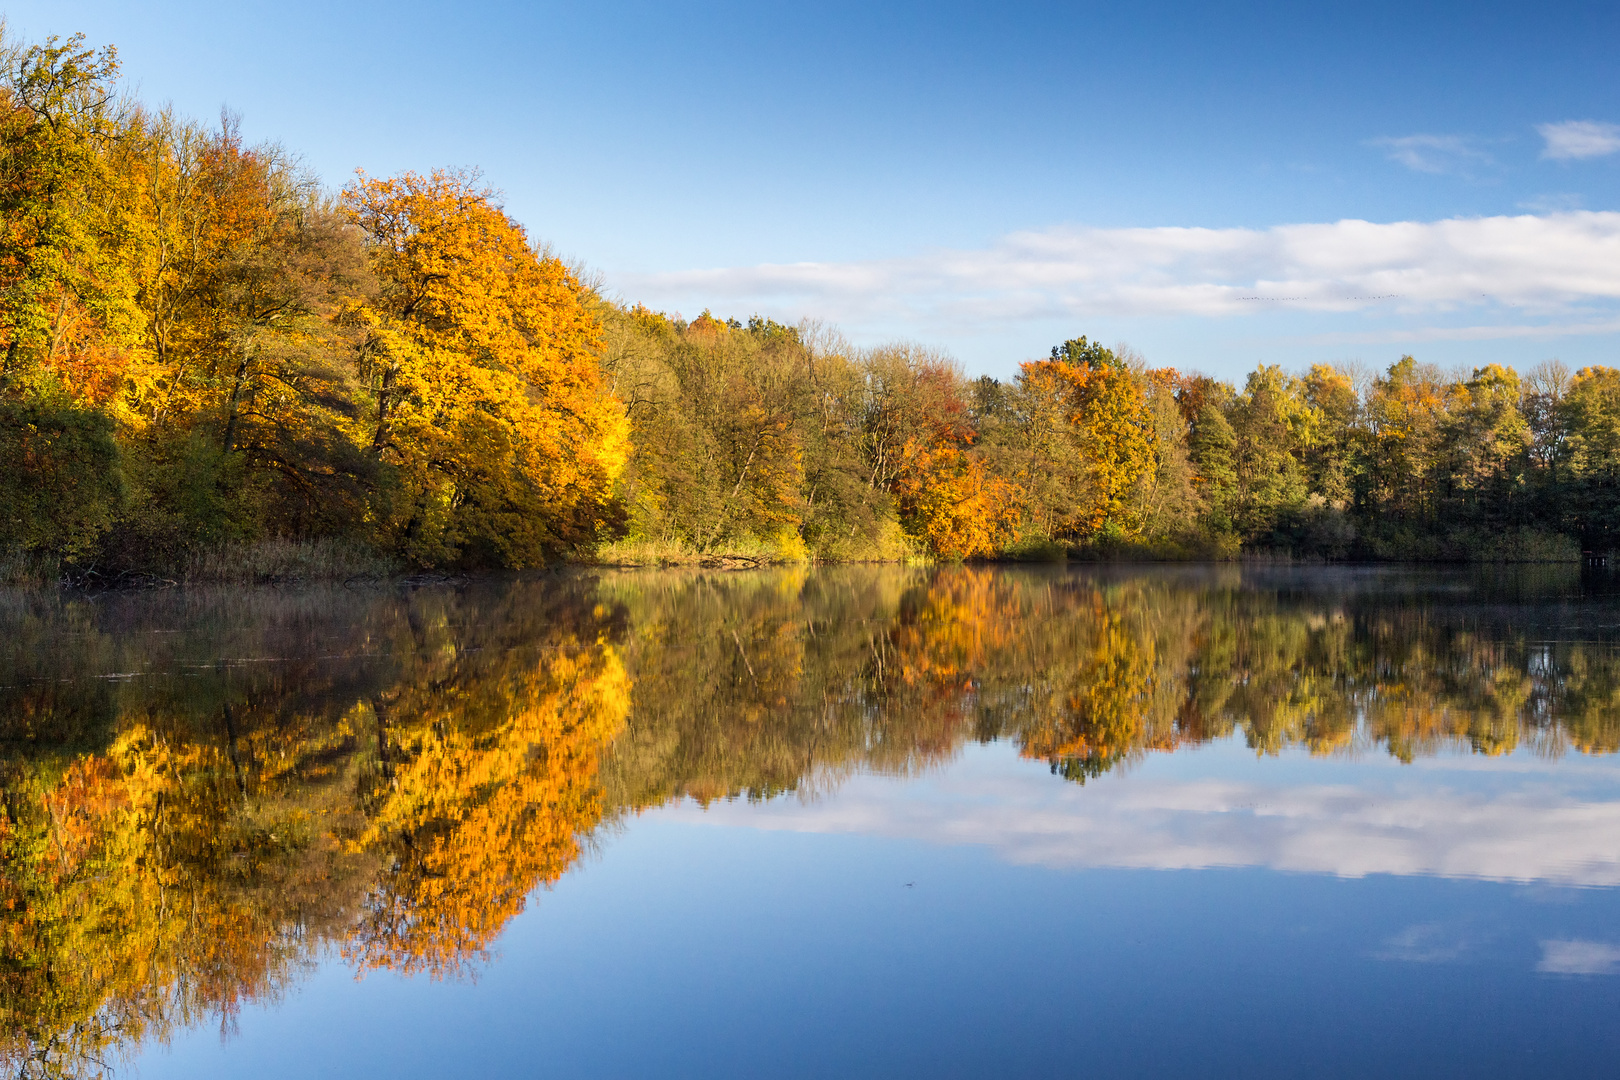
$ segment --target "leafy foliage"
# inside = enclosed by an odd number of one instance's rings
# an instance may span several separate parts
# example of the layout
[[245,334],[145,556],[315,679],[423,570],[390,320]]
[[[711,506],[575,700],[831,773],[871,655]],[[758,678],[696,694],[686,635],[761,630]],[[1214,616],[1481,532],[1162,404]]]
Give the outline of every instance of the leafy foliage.
[[407,556],[425,565],[461,562],[519,567],[537,564],[587,544],[615,523],[606,497],[625,457],[627,428],[622,408],[603,388],[597,362],[601,332],[584,286],[557,258],[532,248],[522,231],[469,176],[440,172],[385,180],[361,177],[344,192],[344,210],[361,231],[379,287],[375,297],[350,303],[344,317],[361,329],[359,374],[369,386],[370,451],[388,466],[389,487],[378,505],[378,529]]

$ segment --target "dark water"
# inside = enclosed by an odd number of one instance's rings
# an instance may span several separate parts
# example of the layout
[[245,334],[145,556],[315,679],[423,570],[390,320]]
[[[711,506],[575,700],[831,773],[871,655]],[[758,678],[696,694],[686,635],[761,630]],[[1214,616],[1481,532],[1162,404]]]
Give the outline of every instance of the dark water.
[[574,574],[441,587],[0,597],[0,1065],[14,1075],[495,1077],[794,1076],[1599,1076],[1620,1072],[1620,607],[1607,582],[1566,571],[1258,570],[1226,567],[1149,570],[848,569],[747,574]]

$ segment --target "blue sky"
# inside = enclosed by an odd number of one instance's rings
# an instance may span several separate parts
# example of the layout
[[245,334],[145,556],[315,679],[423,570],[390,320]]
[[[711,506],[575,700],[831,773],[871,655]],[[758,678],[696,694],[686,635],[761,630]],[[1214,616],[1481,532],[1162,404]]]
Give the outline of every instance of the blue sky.
[[1354,360],[1382,367],[1406,351],[1445,364],[1620,363],[1620,6],[1324,5],[830,4],[208,4],[53,1],[9,4],[10,32],[30,38],[79,30],[119,47],[127,76],[145,98],[206,119],[228,104],[251,137],[279,139],[335,186],[352,173],[478,165],[533,234],[597,272],[610,291],[672,311],[825,319],[862,344],[901,336],[950,349],[970,371],[1000,373],[1076,333],[1134,344],[1150,361],[1235,377],[1256,364]]

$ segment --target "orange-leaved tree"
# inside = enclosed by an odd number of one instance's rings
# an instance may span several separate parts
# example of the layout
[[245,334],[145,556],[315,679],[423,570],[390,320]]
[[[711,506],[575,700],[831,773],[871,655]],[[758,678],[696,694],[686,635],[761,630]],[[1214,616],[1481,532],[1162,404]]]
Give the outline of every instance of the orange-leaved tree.
[[889,491],[897,502],[902,525],[935,554],[955,559],[990,554],[1013,537],[1021,514],[1022,492],[1015,483],[994,474],[973,446],[977,435],[969,419],[961,376],[948,360],[908,346],[877,349],[866,358],[866,388],[858,436],[873,486]]
[[149,119],[141,151],[123,166],[141,177],[135,204],[143,220],[140,304],[148,328],[145,347],[126,370],[120,429],[141,493],[134,528],[155,537],[167,527],[204,543],[268,534],[353,533],[364,518],[364,490],[374,469],[362,454],[363,426],[356,418],[354,356],[359,333],[337,325],[337,314],[371,290],[358,230],[321,196],[313,180],[276,146],[246,147],[231,116],[212,132],[162,114]]
[[378,180],[361,174],[344,192],[346,210],[365,233],[371,264],[381,286],[375,299],[355,303],[348,316],[365,331],[362,371],[371,388],[372,452],[390,468],[393,481],[377,504],[375,527],[403,554],[417,562],[531,566],[591,542],[619,521],[609,490],[628,453],[628,425],[623,408],[603,384],[600,368],[601,331],[588,288],[558,258],[534,246],[471,174],[440,171]]

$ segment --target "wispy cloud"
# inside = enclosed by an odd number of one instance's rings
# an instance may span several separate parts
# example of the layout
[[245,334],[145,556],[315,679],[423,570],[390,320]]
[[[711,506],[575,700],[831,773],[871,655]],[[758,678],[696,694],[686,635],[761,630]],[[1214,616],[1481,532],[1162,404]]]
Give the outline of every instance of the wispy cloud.
[[980,331],[1029,319],[1089,317],[1230,316],[1275,311],[1353,312],[1376,309],[1408,314],[1453,311],[1483,304],[1517,308],[1517,324],[1595,306],[1608,315],[1620,296],[1620,212],[1576,212],[1384,223],[1355,220],[1266,228],[1059,228],[1010,234],[985,249],[943,249],[914,256],[866,261],[774,264],[621,277],[613,285],[638,298],[670,307],[720,305],[834,320],[852,326],[899,322]]
[[1537,129],[1546,142],[1541,157],[1553,160],[1580,160],[1606,156],[1620,151],[1620,124],[1593,121],[1566,121],[1539,125]]
[[1477,139],[1468,136],[1420,134],[1372,139],[1369,143],[1384,150],[1389,158],[1415,171],[1433,174],[1451,173],[1469,175],[1477,168],[1494,164],[1492,156],[1481,148]]
[[1620,946],[1596,941],[1572,939],[1568,940],[1550,940],[1542,942],[1543,955],[1535,970],[1547,973],[1594,975],[1608,975],[1620,973]]
[[1577,193],[1558,192],[1541,194],[1517,203],[1518,208],[1540,213],[1553,213],[1577,211],[1585,208],[1585,197]]
[[1425,923],[1411,926],[1387,939],[1382,948],[1373,954],[1375,959],[1413,963],[1442,963],[1460,959],[1469,949],[1471,944],[1468,938],[1460,934],[1458,928],[1440,923]]

